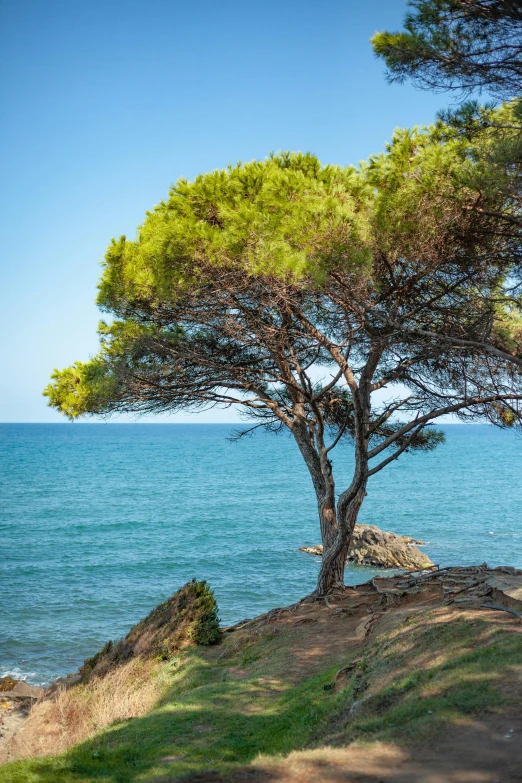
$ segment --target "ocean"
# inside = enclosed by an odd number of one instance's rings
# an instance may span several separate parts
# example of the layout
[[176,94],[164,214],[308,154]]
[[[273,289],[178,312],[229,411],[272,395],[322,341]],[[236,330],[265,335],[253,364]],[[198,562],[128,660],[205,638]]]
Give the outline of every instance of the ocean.
[[[287,436],[258,433],[235,443],[228,439],[235,425],[173,424],[63,424],[0,424],[0,676],[10,675],[41,685],[73,671],[108,640],[120,638],[141,618],[191,578],[206,579],[216,593],[222,622],[228,624],[295,601],[313,589],[320,559],[300,552],[298,547],[320,542],[315,501],[310,479],[294,442]],[[372,478],[359,521],[427,541],[424,551],[440,566],[484,563],[522,567],[522,438],[511,431],[500,431],[485,425],[451,425],[444,425],[447,442],[430,454],[406,454]],[[348,446],[332,453],[339,489],[348,481],[352,459]],[[370,578],[376,571],[358,566],[347,567],[346,584],[357,584]]]

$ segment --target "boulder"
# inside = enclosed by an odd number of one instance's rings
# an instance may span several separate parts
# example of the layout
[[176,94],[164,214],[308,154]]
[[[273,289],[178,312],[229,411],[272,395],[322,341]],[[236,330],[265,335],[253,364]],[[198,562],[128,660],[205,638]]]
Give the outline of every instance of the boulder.
[[[373,525],[356,524],[347,560],[361,565],[391,569],[418,570],[434,566],[431,560],[417,547],[423,543],[408,536],[398,535],[392,532],[384,531]],[[316,555],[322,555],[323,549],[322,544],[308,547],[300,547],[301,551]]]
[[13,678],[9,676],[0,678],[0,692],[8,691],[12,690],[19,681],[19,680]]
[[319,545],[300,547],[300,551],[319,556],[322,556],[323,552],[323,545],[319,544]]
[[9,677],[5,677],[0,679],[1,698],[22,699],[38,699],[44,694],[44,689],[36,686],[32,686],[21,680],[15,680]]

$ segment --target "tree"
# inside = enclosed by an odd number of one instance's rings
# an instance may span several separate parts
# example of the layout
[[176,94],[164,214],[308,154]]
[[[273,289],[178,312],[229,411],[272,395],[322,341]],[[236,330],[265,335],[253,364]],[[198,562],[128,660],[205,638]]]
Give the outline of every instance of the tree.
[[438,90],[456,90],[467,93],[477,90],[485,90],[500,100],[509,100],[522,94],[522,7],[519,0],[413,0],[407,4],[414,10],[405,17],[405,31],[394,33],[384,31],[375,34],[372,39],[374,51],[385,60],[390,80],[401,82],[410,77],[419,87]]
[[[498,132],[498,143],[503,144],[504,130],[519,132],[515,143],[511,132],[509,150],[513,157],[512,164],[519,166],[522,159],[522,7],[519,0],[412,0],[407,4],[414,10],[405,16],[405,31],[393,33],[386,31],[376,33],[371,39],[375,54],[385,60],[389,82],[402,82],[409,78],[420,88],[438,91],[458,91],[466,100],[457,108],[438,113],[447,132],[455,131],[472,137],[485,132]],[[510,102],[508,127],[505,118],[496,117],[493,105],[480,106],[476,100],[467,100],[472,92],[485,91],[496,98]]]
[[[135,241],[113,240],[105,259],[97,303],[116,320],[100,324],[101,350],[93,359],[54,373],[46,391],[50,405],[70,417],[128,411],[140,414],[238,404],[255,427],[291,432],[310,473],[316,495],[324,553],[316,593],[323,596],[342,583],[351,535],[371,477],[409,450],[431,450],[444,438],[430,424],[446,413],[505,426],[522,423],[522,354],[512,337],[519,313],[508,289],[520,271],[520,228],[499,231],[496,214],[510,208],[495,188],[482,195],[472,188],[477,164],[472,143],[459,137],[442,143],[434,131],[397,132],[387,151],[358,168],[324,167],[310,154],[285,154],[177,182],[167,199],[148,213]],[[352,481],[337,497],[331,452],[344,438],[353,444],[355,463]],[[402,383],[409,391],[375,404],[376,392]]]
[[[500,221],[497,230],[501,231],[514,225],[522,228],[522,98],[522,7],[519,0],[411,0],[408,4],[412,10],[405,18],[405,32],[391,33],[386,31],[375,34],[372,39],[374,52],[388,64],[388,80],[402,82],[407,78],[423,89],[459,91],[466,100],[457,107],[439,112],[438,133],[441,141],[461,136],[473,142],[475,160],[487,161],[474,167],[472,188],[478,195],[477,209],[484,215],[483,234],[490,231],[489,219],[493,216]],[[522,303],[520,277],[515,277],[509,293],[517,302],[513,309],[519,314],[512,318],[510,326],[503,324],[503,332],[520,347],[522,335],[519,316]],[[493,190],[502,191],[501,200],[507,208],[493,213],[480,203],[483,194]],[[471,92],[484,90],[509,103],[496,109],[492,104],[482,106],[475,100],[468,100]],[[465,189],[468,185],[465,179],[460,183]]]

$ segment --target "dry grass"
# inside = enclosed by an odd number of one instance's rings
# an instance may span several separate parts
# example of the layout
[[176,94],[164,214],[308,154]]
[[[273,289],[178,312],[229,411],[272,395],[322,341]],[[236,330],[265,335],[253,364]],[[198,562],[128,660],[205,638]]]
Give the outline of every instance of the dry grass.
[[164,692],[169,667],[163,663],[133,659],[126,664],[106,673],[104,677],[92,679],[89,684],[58,689],[53,697],[36,704],[22,728],[1,751],[0,763],[13,759],[58,754],[87,739],[113,723],[144,715],[149,712]]
[[217,605],[212,592],[205,581],[191,580],[166,601],[158,606],[130,630],[126,637],[115,643],[109,641],[95,656],[86,660],[80,670],[84,681],[88,681],[93,677],[101,677],[118,666],[133,658],[158,658],[169,659],[179,650],[199,644],[206,645],[216,643],[220,637]]
[[[522,625],[504,612],[486,612],[476,607],[447,606],[444,596],[423,583],[396,606],[395,599],[383,609],[382,593],[366,584],[337,597],[334,606],[306,603],[258,618],[223,638],[220,646],[190,649],[184,643],[175,663],[171,657],[124,660],[115,655],[104,678],[99,678],[109,659],[99,655],[89,668],[88,681],[39,705],[18,737],[17,757],[48,755],[44,758],[24,759],[0,768],[2,783],[94,783],[100,779],[124,782],[167,781],[194,774],[199,783],[269,783],[314,783],[318,780],[331,783],[362,777],[370,783],[398,780],[488,781],[515,781],[509,770],[519,769],[522,722],[518,709],[522,696],[521,661]],[[154,643],[146,648],[158,651],[156,632],[169,642],[173,633],[162,622],[161,609],[139,628]]]
[[13,760],[39,756],[57,755],[86,740],[115,723],[143,716],[149,712],[164,693],[171,678],[173,654],[196,644],[209,645],[220,638],[216,601],[207,583],[192,580],[131,629],[125,638],[115,643],[109,642],[80,668],[81,683],[67,688],[62,686],[34,706],[30,714],[16,734],[0,744],[0,764]]

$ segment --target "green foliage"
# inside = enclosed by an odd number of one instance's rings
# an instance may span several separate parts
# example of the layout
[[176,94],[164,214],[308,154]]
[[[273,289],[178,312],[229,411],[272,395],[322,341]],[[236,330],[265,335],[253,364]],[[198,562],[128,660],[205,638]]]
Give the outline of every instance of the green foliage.
[[141,298],[163,301],[174,300],[185,292],[195,290],[223,269],[238,268],[250,275],[270,273],[298,278],[308,275],[320,280],[339,254],[349,255],[351,264],[364,265],[368,260],[368,252],[364,245],[364,215],[361,211],[364,200],[360,198],[363,185],[353,168],[344,169],[334,166],[323,166],[311,154],[285,153],[265,160],[242,164],[200,175],[192,183],[181,179],[171,190],[168,198],[149,212],[134,242],[123,236],[113,241],[106,254],[98,301],[102,309],[118,312],[126,299]]
[[[404,268],[404,259],[413,259],[429,244],[434,254],[447,238],[440,228],[444,221],[452,231],[452,216],[488,189],[493,199],[506,169],[488,155],[494,143],[489,139],[471,140],[455,134],[444,139],[439,128],[397,131],[385,152],[356,167],[321,166],[314,156],[289,153],[199,176],[192,183],[182,180],[174,186],[168,198],[149,213],[134,242],[123,237],[111,244],[106,255],[98,300],[100,307],[112,313],[116,320],[110,324],[100,322],[101,351],[92,359],[52,373],[52,382],[44,391],[50,405],[71,418],[123,410],[139,410],[144,399],[128,386],[126,378],[145,375],[152,363],[166,385],[173,380],[168,348],[189,339],[212,355],[218,348],[205,332],[187,331],[168,314],[180,302],[197,308],[199,299],[211,288],[219,298],[221,276],[231,270],[241,271],[254,286],[274,276],[294,280],[301,290],[321,291],[334,274],[353,275],[377,294],[381,285],[379,263],[385,253],[400,273]],[[195,403],[195,398],[179,401],[180,407]],[[158,355],[151,354],[151,344],[162,347]],[[146,322],[150,308],[155,312],[154,319]],[[164,408],[176,407],[170,398]]]
[[[416,451],[427,452],[432,451],[445,442],[445,436],[444,432],[433,427],[429,426],[416,433],[408,445],[408,451]],[[391,424],[382,428],[382,433],[378,433],[384,437],[388,437],[401,428],[402,422]],[[407,436],[401,436],[395,441],[395,445],[399,447],[403,445],[407,440]]]
[[[309,470],[321,510],[336,496],[330,453],[345,436],[353,436],[357,482],[362,484],[408,450],[429,451],[443,441],[442,434],[429,429],[429,422],[448,412],[505,426],[522,425],[522,349],[512,325],[520,320],[522,267],[520,202],[513,198],[513,151],[521,143],[510,124],[514,106],[491,110],[491,119],[506,127],[502,141],[486,133],[473,136],[445,126],[396,131],[384,152],[355,167],[322,166],[314,156],[287,153],[178,182],[167,199],[148,214],[135,239],[114,241],[106,255],[98,302],[115,320],[100,324],[101,350],[90,362],[55,372],[46,392],[50,405],[69,416],[119,412],[150,413],[238,405],[257,426],[276,432],[284,428],[292,433]],[[394,385],[408,388],[408,397],[374,403],[376,391]],[[347,515],[349,493],[340,492],[337,513]],[[211,621],[202,636],[212,635]]]
[[219,626],[218,607],[213,592],[205,581],[197,582],[193,581],[195,596],[193,613],[194,617],[191,633],[191,638],[196,644],[207,645],[213,644],[219,641],[221,634]]
[[116,378],[103,356],[98,356],[87,362],[77,362],[72,366],[61,371],[55,369],[51,376],[53,382],[46,387],[43,393],[48,397],[49,405],[57,409],[71,419],[87,414],[104,414],[111,401],[118,393],[118,386]]
[[463,91],[486,89],[502,99],[509,99],[522,93],[522,8],[517,0],[411,0],[407,3],[412,10],[407,13],[404,24],[405,31],[391,33],[387,31],[377,33],[371,38],[375,53],[386,61],[390,80],[402,81],[410,77],[417,85],[430,89],[455,89]]

